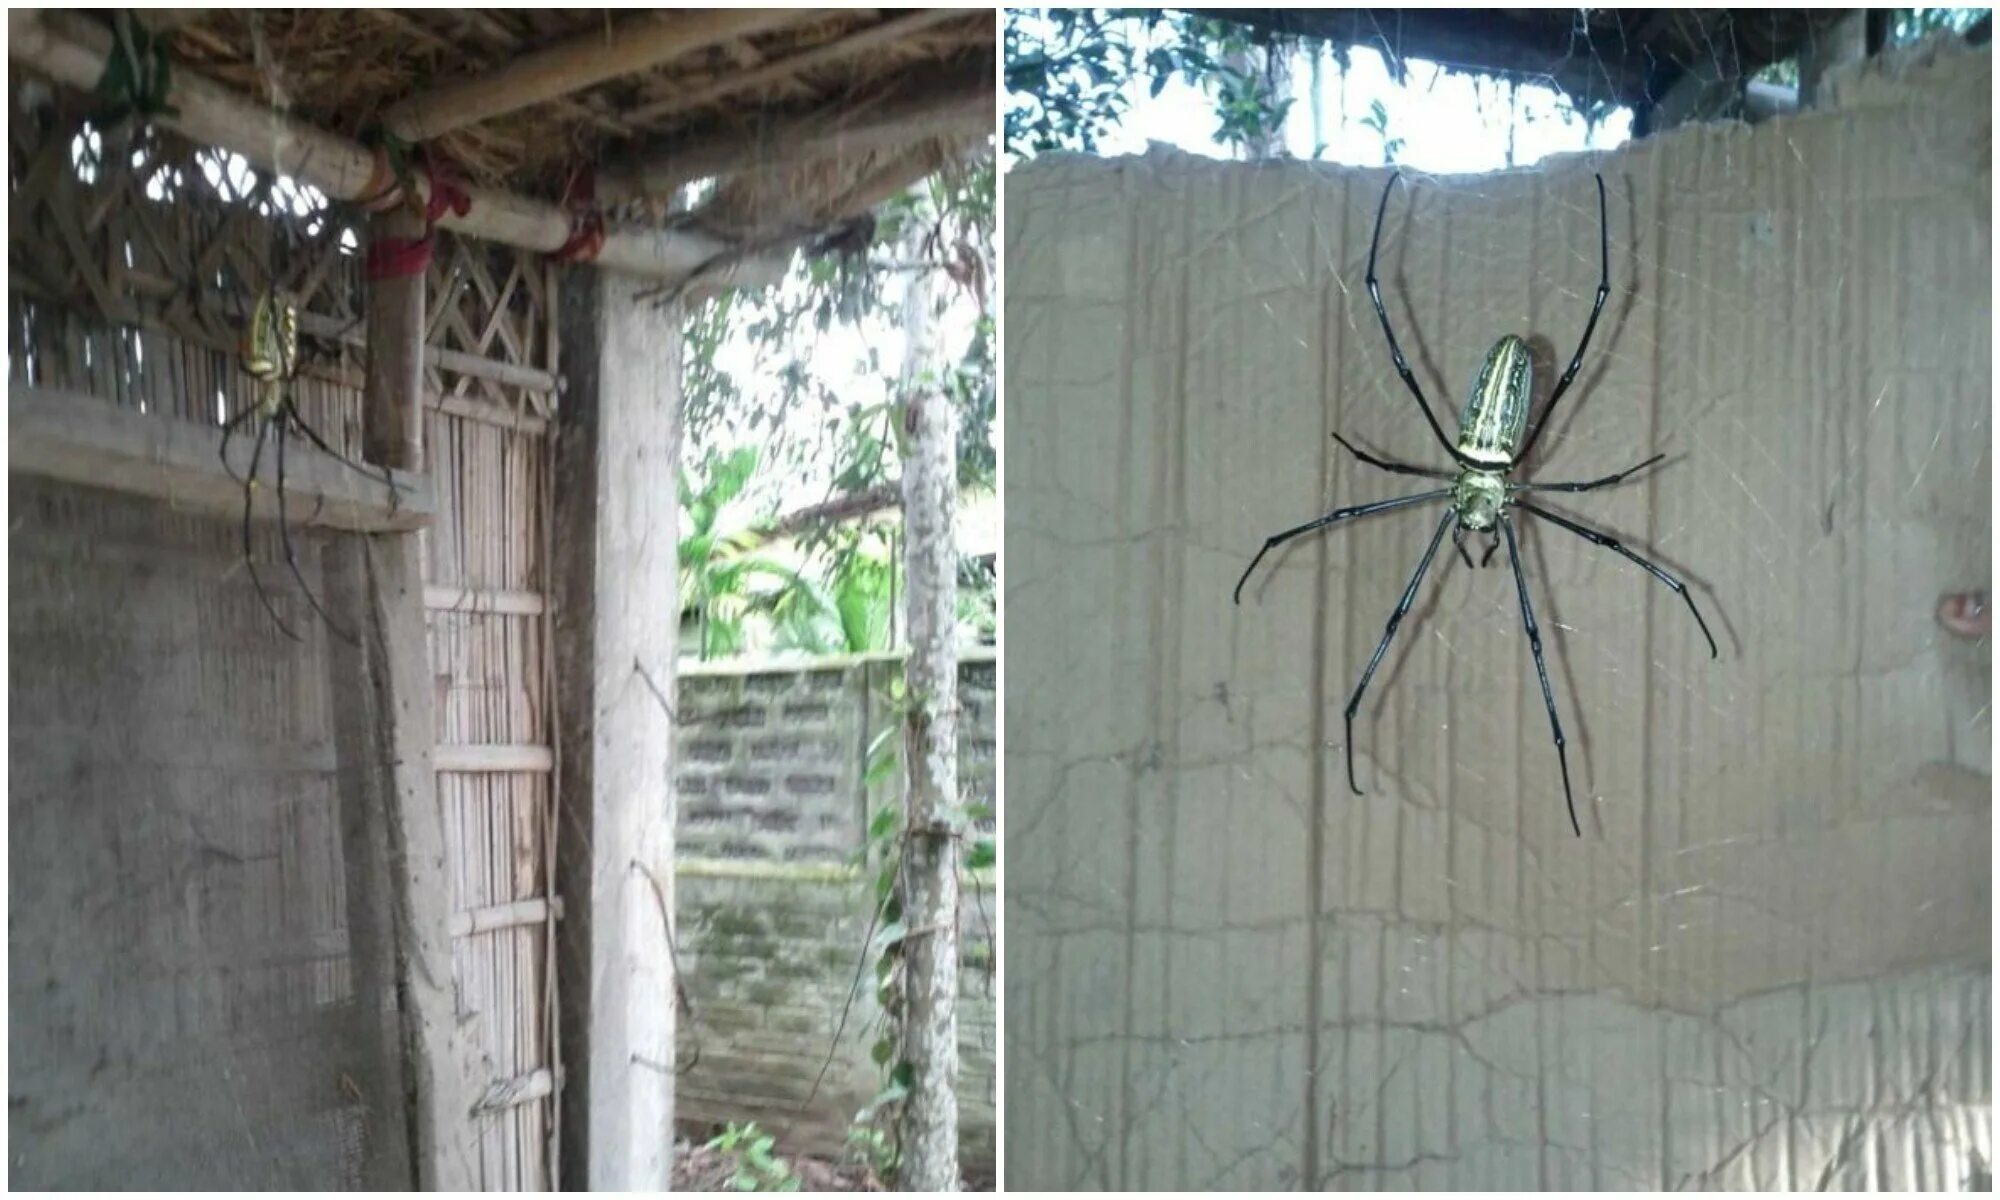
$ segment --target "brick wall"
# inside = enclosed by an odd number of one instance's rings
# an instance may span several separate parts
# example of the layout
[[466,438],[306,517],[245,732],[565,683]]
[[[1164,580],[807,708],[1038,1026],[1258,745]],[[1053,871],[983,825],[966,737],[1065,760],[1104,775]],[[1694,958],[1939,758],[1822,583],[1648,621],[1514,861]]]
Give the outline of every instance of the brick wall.
[[[781,1149],[839,1152],[853,1117],[883,1085],[883,1070],[869,1058],[882,1021],[870,977],[854,988],[873,905],[872,878],[855,867],[869,819],[880,807],[900,804],[900,778],[866,787],[866,750],[894,720],[887,687],[903,671],[900,657],[872,656],[781,667],[682,664],[678,689],[678,857],[676,891],[679,945],[696,1019],[682,1022],[677,1117],[687,1129],[752,1120],[781,1136]],[[992,1178],[995,1047],[991,930],[996,910],[990,882],[967,881],[962,915],[961,1082],[962,1159],[969,1177]],[[960,789],[968,802],[995,806],[995,677],[992,651],[965,651],[960,670]],[[855,994],[838,1047],[832,1037],[851,990]]]

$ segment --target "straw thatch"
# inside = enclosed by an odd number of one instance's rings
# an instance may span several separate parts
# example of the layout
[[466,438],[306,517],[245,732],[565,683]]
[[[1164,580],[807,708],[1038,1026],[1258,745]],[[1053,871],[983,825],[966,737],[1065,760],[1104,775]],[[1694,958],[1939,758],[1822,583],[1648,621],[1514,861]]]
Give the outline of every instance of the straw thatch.
[[[789,121],[829,130],[942,70],[992,77],[994,20],[989,10],[863,10],[799,10],[763,17],[761,29],[716,41],[634,73],[621,75],[440,134],[427,142],[474,182],[558,202],[586,167],[613,172],[681,147],[762,141]],[[400,102],[492,74],[556,46],[611,45],[648,21],[664,28],[714,15],[690,11],[628,13],[593,10],[341,10],[194,10],[166,22],[165,35],[177,63],[328,130],[361,139],[396,119]],[[826,140],[788,150],[784,161],[744,163],[727,176],[753,176],[755,181],[722,189],[715,227],[765,235],[776,229],[823,226],[880,201],[879,187],[855,188],[891,168],[920,171],[962,152],[969,138],[959,131],[943,138],[919,128],[904,142],[832,154],[813,154]],[[621,210],[665,217],[669,196],[628,197]]]

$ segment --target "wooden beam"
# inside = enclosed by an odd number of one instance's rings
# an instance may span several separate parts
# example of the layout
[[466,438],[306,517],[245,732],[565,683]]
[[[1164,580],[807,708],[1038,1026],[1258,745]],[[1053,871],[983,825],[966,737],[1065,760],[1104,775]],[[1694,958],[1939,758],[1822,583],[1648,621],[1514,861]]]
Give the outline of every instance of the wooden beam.
[[610,204],[648,195],[659,197],[692,180],[750,170],[785,168],[820,158],[891,148],[933,136],[974,136],[994,129],[996,84],[991,61],[982,59],[969,66],[926,72],[901,90],[841,106],[835,110],[777,119],[757,130],[724,130],[656,146],[635,155],[636,165],[602,172],[599,179],[599,195]]
[[[372,281],[367,309],[367,361],[364,394],[366,420],[363,424],[364,455],[373,462],[412,463],[424,461],[422,388],[423,354],[425,343],[425,287],[419,271],[414,286],[389,287],[384,285],[402,280]],[[387,238],[413,239],[424,235],[422,220],[408,212],[397,212],[371,219],[366,235],[371,243]]]
[[[227,471],[220,456],[222,429],[118,406],[82,392],[10,386],[9,471],[157,499],[177,510],[240,520],[254,435],[232,438]],[[394,488],[380,478],[366,477],[308,444],[288,444],[285,485],[289,517],[294,525],[366,532],[417,530],[430,523],[435,511],[428,479],[411,473],[394,472]],[[276,516],[274,477],[268,474],[252,500],[258,518]]]
[[[258,166],[309,182],[336,199],[355,200],[377,187],[375,155],[360,143],[279,114],[186,68],[175,67],[167,102],[179,112],[160,121],[195,141],[232,150]],[[659,281],[678,282],[702,268],[714,270],[727,261],[720,280],[726,285],[761,286],[781,278],[788,259],[757,257],[727,262],[734,247],[698,232],[610,225],[595,264]],[[62,12],[11,10],[8,53],[13,62],[76,89],[92,91],[102,73],[114,39],[108,31],[88,19]],[[448,213],[439,224],[455,231],[541,253],[552,253],[571,237],[571,216],[560,207],[505,192],[475,187],[467,189],[473,203],[465,216]],[[428,195],[428,181],[419,170],[419,190]]]
[[422,141],[653,67],[735,37],[752,35],[795,23],[815,10],[738,8],[649,14],[629,19],[522,56],[485,75],[459,80],[405,99],[389,107],[383,115],[383,126],[409,141]]
[[681,310],[642,299],[644,282],[608,272],[569,272],[561,282],[564,372],[570,384],[558,416],[554,539],[559,825],[557,885],[568,909],[557,949],[566,1100],[562,1106],[562,1187],[566,1190],[661,1190],[670,1183],[673,1137],[675,982],[670,937],[674,890],[673,722],[670,713],[678,648],[675,491],[658,483],[673,477],[679,455],[681,392],[679,356],[658,352],[678,339]]
[[702,107],[731,96],[845,60],[948,21],[962,19],[985,10],[944,9],[918,9],[857,31],[830,42],[742,72],[729,74],[704,87],[676,92],[664,99],[623,111],[621,115],[627,122],[644,123]]

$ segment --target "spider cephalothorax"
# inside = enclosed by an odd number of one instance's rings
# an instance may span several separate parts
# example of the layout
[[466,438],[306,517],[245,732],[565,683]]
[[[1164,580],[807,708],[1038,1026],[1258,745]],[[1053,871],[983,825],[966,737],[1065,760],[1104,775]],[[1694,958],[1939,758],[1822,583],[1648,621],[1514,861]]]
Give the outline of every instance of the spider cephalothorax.
[[1495,473],[1469,469],[1458,474],[1452,489],[1452,503],[1460,528],[1466,531],[1485,532],[1494,529],[1505,501],[1505,486],[1503,477]]
[[1547,675],[1540,634],[1520,562],[1512,512],[1516,509],[1550,522],[1634,562],[1671,588],[1687,605],[1715,656],[1718,648],[1683,582],[1610,536],[1520,498],[1528,491],[1584,492],[1610,486],[1662,459],[1658,454],[1636,466],[1596,480],[1558,483],[1508,483],[1547,425],[1550,412],[1572,384],[1609,293],[1608,217],[1603,179],[1596,177],[1600,214],[1600,279],[1592,311],[1575,352],[1536,423],[1530,423],[1533,372],[1528,344],[1517,335],[1505,335],[1490,349],[1463,411],[1457,440],[1447,438],[1401,352],[1381,297],[1376,264],[1386,206],[1398,172],[1384,186],[1372,237],[1366,285],[1399,375],[1440,444],[1458,466],[1457,472],[1381,459],[1360,450],[1336,433],[1334,438],[1360,461],[1388,472],[1449,481],[1448,488],[1342,508],[1268,538],[1236,584],[1235,600],[1263,555],[1285,541],[1348,519],[1441,500],[1450,501],[1345,710],[1349,786],[1359,795],[1353,769],[1353,721],[1368,686],[1445,537],[1451,531],[1460,557],[1471,567],[1462,540],[1469,531],[1492,537],[1482,566],[1505,541],[1524,625],[1551,725],[1573,829],[1581,835],[1567,768],[1566,744]]

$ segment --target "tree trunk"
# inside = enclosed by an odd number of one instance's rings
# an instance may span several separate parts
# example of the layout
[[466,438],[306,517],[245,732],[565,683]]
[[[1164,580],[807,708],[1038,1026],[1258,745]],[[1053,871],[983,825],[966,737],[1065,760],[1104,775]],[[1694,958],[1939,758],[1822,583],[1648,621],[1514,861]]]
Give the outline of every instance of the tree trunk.
[[929,353],[930,295],[926,272],[915,272],[906,295],[904,321],[909,340],[904,369],[905,427],[909,440],[902,471],[905,547],[908,706],[903,720],[906,775],[904,860],[901,874],[906,992],[901,1059],[910,1066],[909,1093],[902,1112],[900,1188],[913,1191],[958,1190],[957,1035],[956,1005],[958,989],[957,869],[961,821],[956,782],[957,667],[956,654],[955,435],[949,397],[924,378]]

